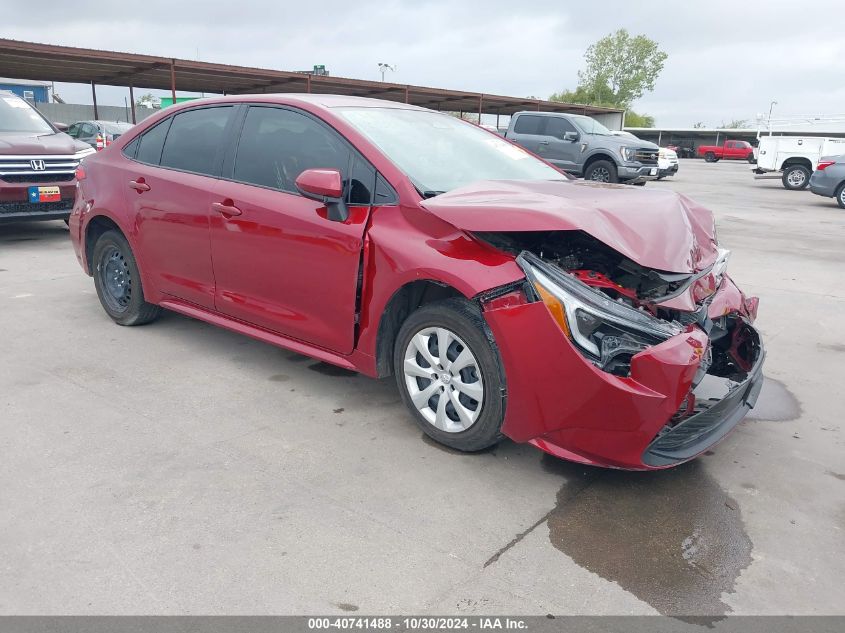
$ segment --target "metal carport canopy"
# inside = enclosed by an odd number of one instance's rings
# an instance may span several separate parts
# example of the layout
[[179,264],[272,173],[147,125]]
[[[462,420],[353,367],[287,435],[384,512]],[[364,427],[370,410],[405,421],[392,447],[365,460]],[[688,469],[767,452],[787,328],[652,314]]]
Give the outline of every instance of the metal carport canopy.
[[621,113],[618,109],[401,84],[326,76],[129,53],[97,50],[20,41],[0,38],[0,77],[76,83],[98,84],[181,91],[235,94],[289,92],[329,93],[378,98],[409,103],[434,109],[505,115],[524,110],[588,114]]

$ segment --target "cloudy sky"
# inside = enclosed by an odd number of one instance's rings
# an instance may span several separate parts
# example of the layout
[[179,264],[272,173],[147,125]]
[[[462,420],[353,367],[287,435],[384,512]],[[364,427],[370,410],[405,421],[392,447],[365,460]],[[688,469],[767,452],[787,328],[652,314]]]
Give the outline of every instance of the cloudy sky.
[[[591,3],[543,0],[430,0],[325,0],[310,2],[280,0],[191,2],[148,0],[132,3],[75,1],[71,3],[6,0],[3,5],[0,37],[289,70],[305,69],[323,63],[334,76],[379,79],[378,61],[398,66],[389,81],[520,96],[548,97],[552,92],[575,87],[587,45],[620,27],[656,40],[669,57],[654,91],[636,102],[635,110],[653,115],[660,126],[690,126],[699,120],[712,127],[737,118],[751,121],[776,99],[775,118],[802,115],[840,115],[845,126],[845,40],[841,28],[842,4],[834,0],[817,0],[806,5],[793,1],[709,0],[705,2],[607,1]],[[61,85],[56,89],[68,102],[91,103],[90,87]],[[98,102],[123,106],[125,88],[98,88]]]

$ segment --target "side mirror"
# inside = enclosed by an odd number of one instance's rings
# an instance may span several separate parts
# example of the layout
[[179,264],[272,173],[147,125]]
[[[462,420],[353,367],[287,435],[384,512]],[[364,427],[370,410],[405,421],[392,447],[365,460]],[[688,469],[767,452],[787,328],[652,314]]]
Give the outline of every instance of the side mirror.
[[326,205],[329,220],[343,222],[347,220],[349,213],[344,198],[343,185],[341,173],[335,169],[306,169],[296,178],[295,185],[298,191],[307,198],[321,202]]
[[62,132],[66,132],[68,130],[69,126],[68,124],[60,122],[53,122],[53,126],[57,129]]
[[563,140],[565,141],[572,142],[576,142],[579,138],[578,132],[568,131],[564,133]]

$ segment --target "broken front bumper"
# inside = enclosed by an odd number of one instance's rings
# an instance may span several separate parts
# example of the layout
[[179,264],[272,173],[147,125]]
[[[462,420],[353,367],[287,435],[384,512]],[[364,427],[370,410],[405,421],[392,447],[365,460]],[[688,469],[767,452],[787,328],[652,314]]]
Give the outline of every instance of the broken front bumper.
[[748,372],[718,404],[707,400],[708,409],[689,415],[684,413],[705,368],[711,339],[698,325],[632,357],[630,376],[616,376],[603,371],[584,358],[554,321],[544,304],[538,302],[487,309],[484,313],[494,335],[506,371],[507,399],[503,433],[517,442],[528,442],[557,457],[599,466],[641,470],[663,468],[689,460],[721,440],[753,406],[762,383],[763,350],[757,334],[750,324],[749,305],[756,309],[756,300],[745,298],[728,278],[710,302],[709,317],[716,318],[730,313],[741,315],[745,326],[751,329],[758,344]]

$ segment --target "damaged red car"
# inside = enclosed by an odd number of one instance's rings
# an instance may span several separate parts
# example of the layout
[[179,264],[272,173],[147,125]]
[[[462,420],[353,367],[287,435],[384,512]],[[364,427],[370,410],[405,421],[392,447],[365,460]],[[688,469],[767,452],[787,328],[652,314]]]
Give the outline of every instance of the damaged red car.
[[763,346],[754,325],[758,299],[744,296],[726,272],[729,252],[719,247],[712,213],[680,194],[575,180],[495,134],[445,114],[394,102],[326,95],[254,95],[200,100],[161,111],[82,164],[70,228],[77,259],[93,280],[104,311],[120,325],[139,325],[153,321],[166,308],[372,377],[393,376],[412,417],[428,436],[457,450],[478,451],[508,437],[569,460],[624,469],[659,469],[688,461],[722,439],[753,406],[762,384]]

